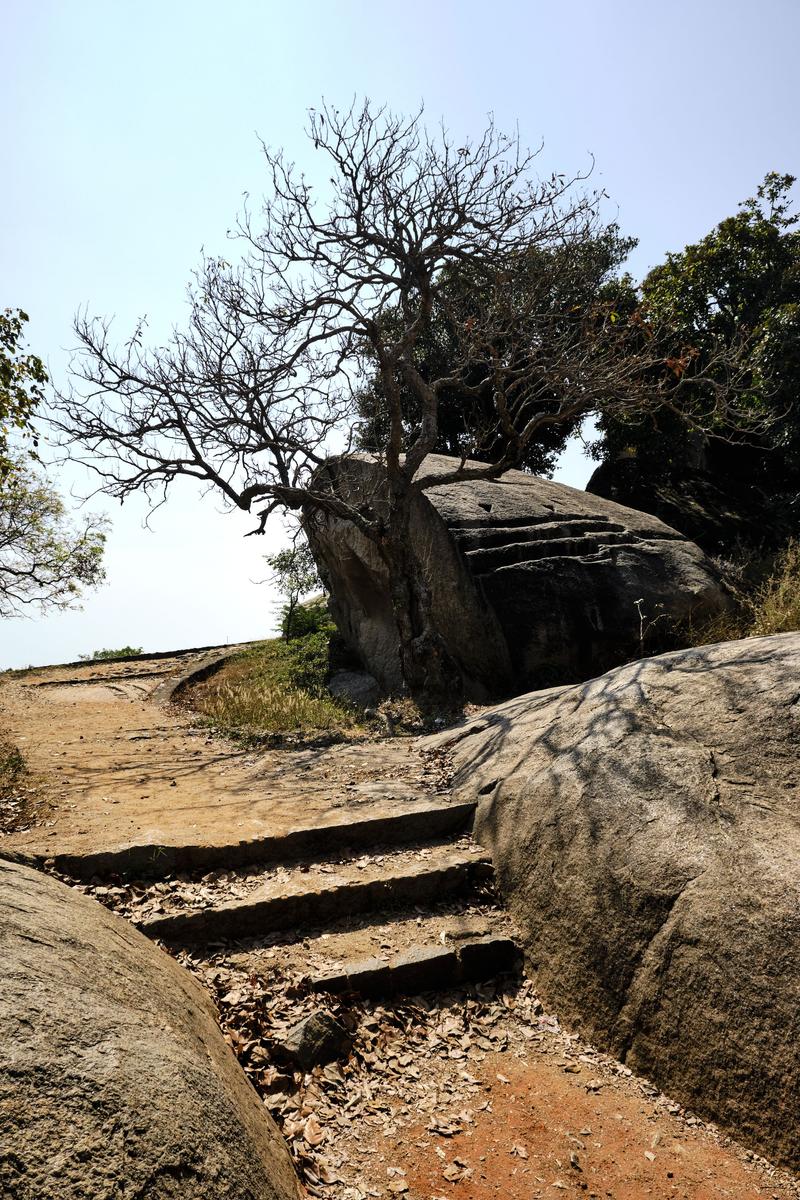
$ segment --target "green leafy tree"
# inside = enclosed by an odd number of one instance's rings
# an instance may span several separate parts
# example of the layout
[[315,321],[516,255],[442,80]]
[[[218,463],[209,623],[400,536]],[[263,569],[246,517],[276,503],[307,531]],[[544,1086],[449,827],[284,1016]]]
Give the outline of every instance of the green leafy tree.
[[[607,308],[607,289],[636,242],[623,237],[613,224],[578,245],[552,246],[542,250],[532,246],[509,258],[505,268],[520,299],[520,310],[531,313],[531,342],[545,336],[563,357],[563,342],[571,343],[577,358],[582,338],[588,343],[597,330],[574,318],[594,306]],[[462,331],[484,319],[485,309],[500,306],[484,278],[467,264],[455,264],[442,272],[434,302],[412,352],[415,368],[426,382],[452,374],[459,360]],[[476,361],[466,375],[439,391],[436,453],[490,463],[508,453],[511,435],[498,421],[492,384],[483,363]],[[517,465],[535,474],[551,476],[559,455],[585,415],[542,423],[537,436],[528,443],[518,457]],[[380,370],[375,372],[358,397],[361,446],[377,453],[386,444],[390,421],[389,408]],[[563,392],[543,353],[537,370],[526,373],[518,420],[559,415]],[[393,380],[402,398],[405,446],[411,446],[418,436],[423,412],[418,396],[398,369]],[[502,317],[492,322],[493,338],[486,357],[503,359],[510,345],[520,359],[520,350],[505,333]],[[397,332],[402,328],[403,312],[394,307],[384,318],[387,328]]]
[[29,317],[22,309],[6,308],[0,315],[0,488],[12,472],[16,461],[11,448],[11,438],[29,438],[34,452],[37,442],[31,421],[34,411],[44,396],[44,389],[48,379],[43,363],[37,356],[25,352],[23,346],[23,328]]
[[273,574],[273,582],[279,592],[284,598],[284,604],[281,615],[281,630],[286,641],[297,635],[295,629],[298,606],[302,598],[321,586],[316,564],[307,542],[301,541],[265,559]]
[[92,662],[97,661],[111,661],[142,655],[142,647],[134,647],[129,645],[115,649],[109,649],[105,648],[93,651],[91,654],[83,655],[79,655],[79,660]]
[[79,526],[69,522],[62,499],[22,458],[12,459],[0,495],[0,617],[22,615],[32,608],[40,611],[74,607],[79,600],[83,588],[95,586],[104,578],[102,559],[105,537],[105,520],[90,515]]
[[[675,345],[685,347],[698,367],[721,345],[737,349],[747,404],[761,430],[755,435],[752,424],[743,427],[739,437],[715,438],[713,423],[700,433],[683,409],[665,405],[657,412],[601,412],[596,456],[608,463],[626,463],[627,480],[617,498],[646,507],[671,489],[678,498],[689,489],[693,478],[708,483],[721,507],[750,514],[751,524],[765,532],[759,515],[768,504],[771,514],[797,515],[800,478],[800,233],[791,203],[792,176],[769,173],[754,196],[697,243],[670,255],[647,275],[638,294],[631,284],[621,304],[638,306],[643,322],[673,329]],[[716,379],[723,394],[726,384],[724,371]],[[682,375],[679,353],[675,360],[676,380]],[[684,391],[692,389],[691,380],[682,379]]]
[[63,501],[43,476],[40,467],[36,466],[38,440],[33,421],[38,406],[43,402],[48,376],[40,359],[23,348],[23,328],[29,317],[23,310],[9,308],[0,313],[0,617],[20,615],[31,609],[70,608],[78,602],[82,588],[97,585],[103,578],[102,560],[106,522],[90,515],[79,526],[69,521]]

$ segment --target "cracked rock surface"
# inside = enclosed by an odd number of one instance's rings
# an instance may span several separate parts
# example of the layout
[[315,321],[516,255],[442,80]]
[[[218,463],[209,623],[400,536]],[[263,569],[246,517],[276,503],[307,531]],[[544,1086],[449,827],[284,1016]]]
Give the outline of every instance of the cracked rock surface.
[[796,1168],[800,1163],[800,868],[800,633],[694,648],[628,665],[583,684],[518,697],[431,741],[452,751],[458,790],[480,800],[475,835],[492,854],[499,887],[522,934],[527,963],[542,996],[585,1035],[743,1140]]

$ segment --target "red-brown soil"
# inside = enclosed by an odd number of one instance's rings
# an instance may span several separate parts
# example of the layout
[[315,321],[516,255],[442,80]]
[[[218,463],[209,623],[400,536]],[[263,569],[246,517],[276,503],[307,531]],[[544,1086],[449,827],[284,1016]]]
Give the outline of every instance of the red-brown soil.
[[[603,1200],[638,1200],[642,1197],[675,1198],[679,1200],[744,1200],[787,1195],[774,1181],[759,1182],[737,1156],[711,1136],[675,1119],[619,1083],[588,1092],[586,1085],[590,1078],[586,1068],[577,1075],[538,1057],[530,1062],[508,1062],[506,1056],[490,1056],[478,1076],[487,1089],[488,1107],[475,1110],[475,1124],[456,1137],[440,1138],[418,1127],[389,1151],[396,1166],[404,1170],[410,1198],[452,1197],[456,1200],[531,1200],[535,1197],[597,1197]],[[450,1183],[442,1172],[456,1160],[465,1164],[463,1180]]]
[[[300,931],[290,946],[283,937],[187,961],[219,1002],[225,1029],[293,1146],[296,1162],[308,1162],[309,1193],[335,1200],[369,1200],[400,1195],[412,1200],[532,1200],[536,1197],[593,1196],[603,1200],[799,1199],[800,1190],[791,1177],[756,1159],[614,1063],[560,1032],[556,1020],[543,1017],[528,983],[510,1000],[500,989],[468,1018],[469,999],[455,994],[411,1008],[367,1005],[354,1014],[359,1038],[353,1059],[304,1078],[269,1084],[268,1058],[253,1059],[253,1047],[264,1046],[261,1012],[274,1024],[288,1025],[323,999],[287,988],[279,1004],[279,976],[394,945],[443,938],[462,921],[483,919],[479,910],[465,914],[421,912],[398,919],[386,914],[338,923],[325,931]],[[23,750],[44,802],[28,828],[0,839],[0,849],[89,854],[135,841],[229,843],[301,826],[338,822],[431,795],[442,782],[430,776],[407,739],[300,750],[248,750],[210,735],[189,712],[158,706],[149,698],[165,672],[185,665],[163,660],[140,664],[98,664],[33,672],[0,682],[0,724]],[[449,1137],[435,1131],[436,1121],[453,1126]],[[249,1001],[253,989],[269,1001]]]

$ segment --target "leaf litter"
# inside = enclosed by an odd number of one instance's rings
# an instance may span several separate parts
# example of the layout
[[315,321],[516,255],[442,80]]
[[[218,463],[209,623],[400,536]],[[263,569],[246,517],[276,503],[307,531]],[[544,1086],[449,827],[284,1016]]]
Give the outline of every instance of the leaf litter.
[[[374,1197],[411,1196],[402,1168],[391,1160],[392,1150],[412,1130],[425,1130],[420,1148],[433,1144],[445,1188],[470,1180],[473,1170],[468,1160],[468,1138],[480,1111],[491,1111],[493,1094],[500,1103],[512,1081],[498,1071],[494,1083],[479,1079],[482,1064],[490,1055],[507,1054],[527,1062],[537,1051],[550,1055],[565,1069],[576,1064],[585,1075],[586,1092],[624,1081],[673,1117],[684,1111],[650,1084],[631,1077],[629,1069],[563,1030],[555,1017],[545,1012],[530,980],[505,975],[487,983],[383,1002],[350,997],[319,996],[302,973],[270,962],[265,975],[237,955],[223,950],[209,958],[181,952],[176,957],[199,978],[217,1003],[222,1029],[243,1067],[285,1137],[297,1169],[309,1195],[339,1200],[370,1200]],[[345,1058],[305,1072],[280,1065],[280,1044],[290,1028],[321,1005],[352,1034],[352,1050]],[[514,1142],[507,1151],[526,1166],[529,1149]]]

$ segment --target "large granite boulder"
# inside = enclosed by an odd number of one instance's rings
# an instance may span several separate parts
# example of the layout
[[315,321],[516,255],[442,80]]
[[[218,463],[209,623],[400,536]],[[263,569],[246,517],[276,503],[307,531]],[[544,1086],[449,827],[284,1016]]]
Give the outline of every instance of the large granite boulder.
[[492,853],[499,886],[522,933],[527,963],[543,995],[570,1021],[637,1071],[753,1145],[795,1168],[800,1164],[800,633],[713,645],[626,665],[588,683],[519,697],[435,739],[452,745],[458,789],[479,800],[475,835]]
[[29,868],[0,859],[0,1195],[22,1200],[115,1200],[122,1196],[161,1200],[296,1200],[296,1177],[283,1139],[221,1036],[209,998],[190,975],[131,926],[90,899]]
[[621,455],[618,459],[602,463],[593,473],[587,485],[587,491],[620,504],[651,513],[695,542],[709,554],[728,556],[748,546],[760,551],[781,546],[795,533],[797,517],[785,495],[767,495],[748,480],[747,472],[729,464],[715,472],[684,466],[664,476],[653,477],[633,455]]
[[[717,573],[699,547],[655,518],[577,490],[512,470],[496,481],[472,481],[432,487],[416,495],[413,525],[416,552],[431,584],[435,624],[463,673],[467,695],[479,700],[557,683],[579,681],[641,654],[642,638],[668,637],[671,629],[694,613],[699,620],[727,604]],[[331,517],[317,517],[309,525],[309,535],[331,594],[331,610],[344,637],[386,691],[401,687],[397,633],[390,602],[386,569],[374,545],[350,523]],[[366,455],[333,461],[325,470],[337,472],[337,486],[350,501],[374,503],[381,490],[382,469]],[[453,459],[431,455],[422,466],[425,475],[441,475],[457,465]]]

